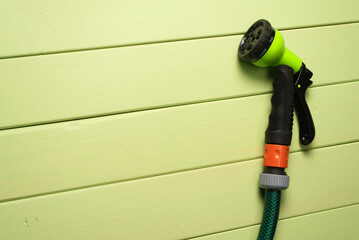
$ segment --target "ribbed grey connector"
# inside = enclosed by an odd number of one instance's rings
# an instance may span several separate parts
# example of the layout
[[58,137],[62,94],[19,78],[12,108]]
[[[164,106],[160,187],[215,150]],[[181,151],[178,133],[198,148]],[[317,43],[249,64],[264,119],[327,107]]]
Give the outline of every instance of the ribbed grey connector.
[[261,173],[259,179],[259,183],[260,187],[266,189],[270,189],[283,190],[289,187],[289,176],[283,175],[271,174],[265,173]]

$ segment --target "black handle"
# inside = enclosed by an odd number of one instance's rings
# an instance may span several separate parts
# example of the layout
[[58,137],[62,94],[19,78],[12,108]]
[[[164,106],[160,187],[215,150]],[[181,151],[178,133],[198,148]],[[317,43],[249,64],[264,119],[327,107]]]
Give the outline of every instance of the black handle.
[[273,95],[271,99],[272,107],[271,113],[269,117],[269,122],[268,127],[266,131],[265,138],[265,144],[276,144],[290,146],[292,137],[293,115],[293,98],[294,92],[293,75],[294,73],[292,68],[285,65],[275,66],[275,71],[273,85]]
[[306,68],[305,64],[303,63],[299,72],[293,76],[295,80],[294,87],[294,104],[298,119],[299,123],[299,127],[300,131],[299,130],[300,141],[303,145],[307,145],[312,142],[315,136],[315,128],[313,120],[308,106],[305,97],[305,93],[308,88],[312,83],[311,78],[313,74],[310,70]]

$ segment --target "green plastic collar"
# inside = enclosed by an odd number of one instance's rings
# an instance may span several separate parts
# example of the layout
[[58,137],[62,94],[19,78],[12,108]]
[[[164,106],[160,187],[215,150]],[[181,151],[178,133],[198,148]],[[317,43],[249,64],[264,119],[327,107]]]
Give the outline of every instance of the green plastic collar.
[[271,45],[266,53],[257,61],[253,63],[255,65],[261,67],[265,67],[282,65],[286,65],[290,67],[294,70],[294,73],[297,73],[299,71],[302,64],[302,60],[292,52],[288,49],[285,47],[284,42],[283,36],[281,34],[278,30],[275,30],[275,34],[274,39]]

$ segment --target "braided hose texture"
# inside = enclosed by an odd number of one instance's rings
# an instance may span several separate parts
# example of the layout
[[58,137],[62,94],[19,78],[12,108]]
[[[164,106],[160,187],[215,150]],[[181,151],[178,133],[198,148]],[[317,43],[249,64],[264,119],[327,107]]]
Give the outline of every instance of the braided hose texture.
[[275,232],[278,220],[280,204],[281,191],[277,190],[267,189],[265,193],[265,204],[262,222],[257,240],[272,240],[274,237]]

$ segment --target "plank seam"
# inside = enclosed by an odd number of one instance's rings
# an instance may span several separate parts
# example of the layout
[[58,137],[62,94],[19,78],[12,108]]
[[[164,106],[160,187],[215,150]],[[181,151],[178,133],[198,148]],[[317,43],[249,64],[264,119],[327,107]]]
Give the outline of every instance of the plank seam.
[[[305,216],[308,216],[326,212],[342,209],[348,208],[350,207],[359,206],[359,202],[356,203],[345,205],[338,207],[321,210],[303,214],[293,216],[279,219],[279,222],[286,220],[288,220],[298,218]],[[213,235],[223,233],[234,231],[242,229],[256,226],[260,226],[260,224],[251,224],[253,225],[249,225],[238,228],[234,228],[226,230],[216,232],[200,235],[193,237],[189,238],[185,238],[188,240],[191,239],[195,239],[200,237],[204,237]]]
[[[219,98],[214,98],[206,100],[194,101],[184,102],[176,104],[163,105],[146,108],[135,109],[131,110],[115,112],[103,114],[90,115],[82,117],[75,117],[68,119],[63,119],[51,121],[46,121],[29,124],[17,125],[10,127],[0,127],[0,132],[3,131],[18,129],[23,128],[34,127],[53,124],[69,122],[74,121],[78,121],[90,119],[108,117],[118,115],[135,113],[147,111],[151,111],[163,109],[167,109],[185,106],[201,104],[211,103],[236,99],[250,97],[258,96],[272,93],[272,91],[265,91],[252,94],[245,94],[227,97]],[[336,85],[348,84],[352,83],[359,82],[359,78],[354,80],[348,80],[339,82],[335,82],[323,84],[319,84],[309,88],[318,88]]]
[[[65,54],[77,52],[93,51],[100,50],[118,48],[131,47],[149,45],[167,43],[180,42],[196,40],[201,40],[205,39],[218,38],[235,36],[244,34],[246,32],[236,32],[236,33],[213,35],[197,37],[187,38],[180,38],[171,40],[171,39],[166,40],[154,41],[143,42],[128,44],[115,45],[100,47],[77,49],[70,50],[56,51],[47,52],[31,54],[16,55],[10,56],[6,56],[0,57],[0,62],[1,60],[12,59],[30,57],[42,56],[62,54]],[[278,28],[278,30],[283,31],[290,31],[302,29],[327,27],[345,25],[355,24],[359,23],[359,21],[348,21],[346,22],[317,25],[310,25],[301,27],[285,28]]]
[[[42,197],[52,195],[66,193],[74,191],[87,190],[93,188],[97,188],[111,185],[124,183],[132,181],[142,180],[149,179],[157,177],[161,177],[173,174],[188,172],[205,169],[223,166],[227,165],[240,163],[244,162],[258,160],[263,156],[257,156],[257,157],[246,159],[228,162],[203,166],[168,172],[132,178],[121,180],[107,182],[97,183],[99,184],[86,185],[78,187],[68,188],[56,191],[53,191],[36,194],[24,196],[13,198],[4,199],[0,200],[0,204],[29,199],[32,198]],[[342,146],[352,144],[359,143],[359,139],[353,141],[343,142],[334,144],[311,148],[307,148],[295,151],[291,151],[290,154],[295,153],[302,152],[319,149],[329,148],[337,146]]]

